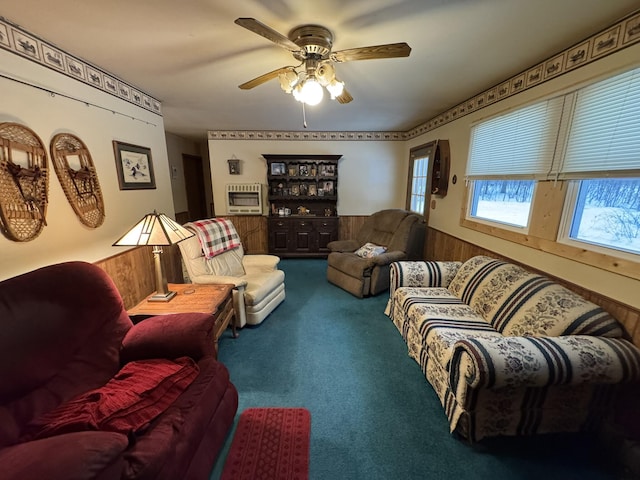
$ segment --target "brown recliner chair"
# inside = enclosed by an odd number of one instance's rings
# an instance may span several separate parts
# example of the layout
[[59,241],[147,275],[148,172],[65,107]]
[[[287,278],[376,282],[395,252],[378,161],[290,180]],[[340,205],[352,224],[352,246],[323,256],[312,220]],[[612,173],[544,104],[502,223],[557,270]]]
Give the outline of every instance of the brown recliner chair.
[[[423,216],[402,209],[390,209],[377,212],[367,219],[354,239],[333,241],[327,245],[331,252],[328,257],[327,280],[360,298],[379,294],[389,288],[389,266],[392,262],[415,259],[422,259],[425,234],[425,221]],[[386,248],[386,252],[365,258],[359,250],[368,243]]]

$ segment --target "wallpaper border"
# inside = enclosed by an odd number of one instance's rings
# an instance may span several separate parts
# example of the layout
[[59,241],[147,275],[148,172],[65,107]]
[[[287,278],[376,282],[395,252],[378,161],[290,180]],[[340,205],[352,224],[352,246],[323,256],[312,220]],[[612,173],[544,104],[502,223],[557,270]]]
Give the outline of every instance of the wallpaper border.
[[[535,65],[439,114],[431,119],[405,132],[368,132],[356,131],[344,132],[322,131],[305,132],[295,131],[208,130],[208,140],[223,140],[360,141],[400,141],[409,140],[471,113],[598,60],[606,56],[640,42],[640,9],[610,26]],[[162,116],[161,102],[126,82],[96,66],[66,52],[13,24],[0,16],[0,47],[77,80]]]
[[54,45],[30,33],[0,16],[0,47],[34,62],[117,97],[128,102],[162,116],[160,101],[145,93],[130,84],[98,67],[66,52],[58,48]]

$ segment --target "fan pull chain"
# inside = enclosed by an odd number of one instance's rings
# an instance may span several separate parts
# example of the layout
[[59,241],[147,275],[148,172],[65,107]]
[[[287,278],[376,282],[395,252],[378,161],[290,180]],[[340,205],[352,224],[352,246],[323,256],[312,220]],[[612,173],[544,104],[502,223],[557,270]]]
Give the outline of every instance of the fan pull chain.
[[306,130],[307,127],[306,116],[305,104],[304,102],[300,102],[302,103],[303,121],[303,126]]

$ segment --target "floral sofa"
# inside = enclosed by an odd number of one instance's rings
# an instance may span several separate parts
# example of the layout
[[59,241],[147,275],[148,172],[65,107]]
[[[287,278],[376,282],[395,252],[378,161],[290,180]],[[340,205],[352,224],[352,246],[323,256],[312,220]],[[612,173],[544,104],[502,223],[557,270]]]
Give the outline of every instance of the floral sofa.
[[601,418],[610,411],[616,391],[621,384],[640,381],[640,350],[628,341],[622,326],[604,310],[551,280],[510,263],[478,255],[465,262],[394,262],[390,269],[390,297],[386,311],[407,344],[409,354],[419,365],[438,396],[448,417],[451,429],[471,442],[494,436],[577,431],[593,429]]

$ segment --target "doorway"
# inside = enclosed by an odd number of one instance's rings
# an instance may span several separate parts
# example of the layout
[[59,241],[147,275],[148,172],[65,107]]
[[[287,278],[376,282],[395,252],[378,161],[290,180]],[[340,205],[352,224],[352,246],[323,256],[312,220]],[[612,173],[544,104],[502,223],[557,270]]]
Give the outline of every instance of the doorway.
[[203,162],[202,157],[187,154],[183,154],[183,169],[184,173],[188,212],[189,216],[188,221],[200,220],[208,217],[206,204],[205,185],[203,175]]

